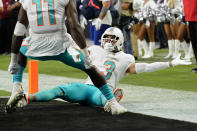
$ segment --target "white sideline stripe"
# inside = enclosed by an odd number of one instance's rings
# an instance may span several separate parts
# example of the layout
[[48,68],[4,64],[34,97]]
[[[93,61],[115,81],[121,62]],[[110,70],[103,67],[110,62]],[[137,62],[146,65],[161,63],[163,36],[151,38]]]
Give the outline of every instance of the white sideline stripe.
[[[118,86],[125,90],[124,91],[124,97],[121,103],[124,106],[131,112],[138,113],[155,116],[185,121],[197,123],[197,101],[196,103],[197,97],[197,93],[194,92],[165,89],[149,87],[136,86],[130,85],[121,84]],[[39,87],[43,87],[38,90],[43,90],[52,88],[60,84],[64,84],[74,82],[84,82],[85,80],[80,79],[76,79],[63,77],[46,75],[42,74],[39,74]],[[11,93],[12,81],[12,75],[11,75],[6,71],[1,71],[0,69],[0,90],[10,91]],[[27,73],[24,73],[23,80],[23,87],[27,93],[28,89],[25,87],[28,87],[28,77]]]
[[9,96],[0,96],[0,98],[9,98]]

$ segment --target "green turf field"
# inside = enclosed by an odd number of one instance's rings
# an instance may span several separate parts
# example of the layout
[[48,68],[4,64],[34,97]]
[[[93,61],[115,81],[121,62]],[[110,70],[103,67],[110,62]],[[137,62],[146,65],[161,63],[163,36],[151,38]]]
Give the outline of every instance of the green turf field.
[[0,90],[0,96],[8,96],[12,93],[6,91]]
[[[120,83],[123,84],[127,84],[143,86],[149,86],[159,88],[164,88],[180,90],[192,91],[197,92],[197,81],[196,83],[197,78],[197,74],[191,72],[192,68],[196,67],[195,62],[193,59],[192,63],[194,64],[187,66],[180,66],[172,68],[164,69],[159,71],[148,73],[144,73],[136,75],[129,75],[122,79]],[[79,70],[71,67],[66,66],[62,63],[54,61],[46,61],[44,62],[39,62],[39,73],[44,74],[59,76],[71,77],[76,78],[84,79],[88,76],[86,74]],[[169,60],[162,58],[167,55],[168,51],[167,49],[160,49],[155,50],[155,58],[150,59],[146,60],[140,59],[135,62],[144,62],[149,63],[159,61],[167,61]],[[7,70],[8,64],[9,66],[10,57],[8,56],[0,56],[0,70]],[[24,71],[27,72],[27,69]]]

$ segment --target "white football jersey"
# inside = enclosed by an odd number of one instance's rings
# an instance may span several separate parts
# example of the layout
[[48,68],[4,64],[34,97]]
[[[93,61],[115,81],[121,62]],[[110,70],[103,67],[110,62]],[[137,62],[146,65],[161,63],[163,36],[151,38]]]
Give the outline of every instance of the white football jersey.
[[[115,90],[121,78],[123,78],[126,74],[126,72],[128,68],[131,64],[135,63],[135,60],[133,56],[129,54],[125,54],[125,53],[121,51],[116,53],[109,52],[103,49],[102,47],[98,46],[92,46],[90,47],[89,48],[90,54],[90,58],[95,66],[103,73],[104,77],[107,81],[107,82],[113,91]],[[93,84],[90,78],[88,77],[86,84]]]
[[32,33],[39,34],[55,32],[65,30],[65,8],[69,1],[70,0],[21,0],[21,3],[24,9],[26,10],[29,22],[29,25],[31,29]]

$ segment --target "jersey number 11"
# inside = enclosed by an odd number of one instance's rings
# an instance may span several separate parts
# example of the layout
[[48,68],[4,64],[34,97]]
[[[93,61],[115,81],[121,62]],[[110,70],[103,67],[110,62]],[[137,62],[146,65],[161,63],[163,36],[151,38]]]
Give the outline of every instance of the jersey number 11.
[[[37,16],[37,25],[39,26],[43,26],[44,24],[43,18],[43,14],[42,7],[43,9],[42,4],[42,0],[33,0],[33,4],[37,5],[36,6]],[[52,25],[56,24],[56,21],[54,7],[54,0],[43,0],[45,1],[43,2],[48,4],[48,13],[50,25]]]

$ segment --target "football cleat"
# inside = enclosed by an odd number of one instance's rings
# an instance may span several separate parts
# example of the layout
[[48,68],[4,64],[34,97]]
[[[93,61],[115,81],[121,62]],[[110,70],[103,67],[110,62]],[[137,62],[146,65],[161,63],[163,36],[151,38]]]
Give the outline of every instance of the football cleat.
[[113,93],[115,98],[117,102],[121,102],[120,101],[123,97],[123,90],[119,88],[115,90],[114,93]]
[[24,107],[28,105],[28,94],[26,93],[25,92],[21,100],[19,100],[16,106],[17,107],[21,108]]
[[108,100],[105,105],[104,108],[105,111],[110,112],[111,112],[112,115],[117,115],[122,114],[128,111],[127,110],[127,109],[120,105],[115,99],[116,98],[111,98],[113,99]]
[[18,103],[18,101],[22,99],[23,95],[20,93],[15,93],[13,96],[12,94],[9,100],[6,105],[5,110],[5,112],[10,113],[15,112],[17,103]]
[[21,100],[23,97],[24,92],[23,94],[23,89],[21,85],[22,84],[14,84],[16,85],[12,88],[14,88],[10,97],[5,107],[5,112],[10,113],[14,112],[16,109],[16,105],[20,99]]

